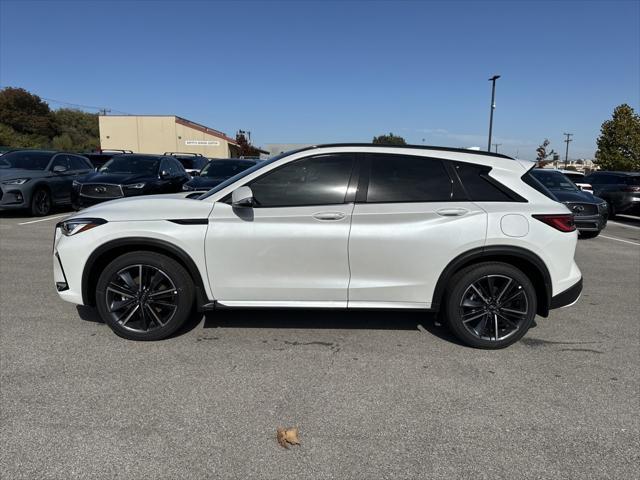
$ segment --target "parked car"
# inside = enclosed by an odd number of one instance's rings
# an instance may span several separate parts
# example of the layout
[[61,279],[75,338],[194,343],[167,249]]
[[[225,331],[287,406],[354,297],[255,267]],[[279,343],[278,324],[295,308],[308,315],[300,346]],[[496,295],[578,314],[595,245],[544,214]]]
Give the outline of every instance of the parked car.
[[198,176],[183,185],[183,190],[188,191],[201,190],[205,191],[210,189],[231,177],[255,165],[259,161],[255,160],[248,160],[233,158],[228,159],[217,159],[209,161]]
[[0,158],[0,210],[27,209],[32,215],[39,216],[48,215],[54,206],[68,205],[71,201],[72,182],[92,171],[93,167],[85,157],[71,153],[40,150],[18,150],[5,153]]
[[609,210],[609,218],[613,218],[620,213],[636,215],[640,215],[640,172],[596,171],[585,177],[585,180],[593,185],[595,194],[607,201]]
[[172,156],[172,157],[177,159],[183,166],[187,173],[193,177],[198,176],[203,167],[207,164],[208,160],[207,158],[200,154],[195,153],[177,152],[165,152],[164,155]]
[[134,153],[130,150],[106,149],[101,149],[96,151],[84,153],[82,155],[89,159],[95,168],[98,169],[115,156],[121,154],[130,153]]
[[180,163],[172,157],[140,154],[121,154],[115,156],[95,172],[74,181],[71,198],[73,207],[78,209],[106,201],[124,197],[154,194],[180,192],[183,186],[190,178]]
[[584,173],[570,170],[558,170],[573,182],[580,190],[588,192],[594,194],[592,185],[584,181],[585,176]]
[[531,172],[533,176],[549,190],[557,201],[564,203],[574,215],[575,224],[582,238],[595,238],[606,227],[608,216],[608,210],[606,201],[578,188],[566,175],[557,170],[536,168]]
[[274,307],[399,309],[442,310],[450,329],[467,345],[483,348],[500,348],[512,344],[528,332],[536,314],[546,317],[551,309],[569,305],[578,300],[582,287],[581,273],[573,258],[578,237],[570,210],[531,187],[530,163],[494,153],[445,148],[345,144],[310,147],[277,156],[243,171],[193,200],[174,195],[124,199],[96,206],[57,224],[53,253],[55,282],[60,298],[78,304],[95,305],[104,321],[119,335],[130,339],[157,340],[172,334],[188,319],[195,304],[201,310],[225,307]]

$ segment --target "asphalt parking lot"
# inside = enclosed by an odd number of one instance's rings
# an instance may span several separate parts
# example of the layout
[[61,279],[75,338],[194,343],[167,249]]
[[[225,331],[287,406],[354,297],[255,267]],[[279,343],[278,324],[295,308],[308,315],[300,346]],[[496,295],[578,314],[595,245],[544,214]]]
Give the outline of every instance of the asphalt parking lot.
[[[586,284],[580,303],[539,321],[521,342],[503,351],[481,351],[460,346],[429,314],[401,312],[219,311],[195,321],[178,336],[155,344],[120,340],[88,310],[60,301],[53,288],[50,257],[53,227],[58,218],[35,219],[3,214],[0,218],[0,383],[1,417],[0,474],[3,479],[28,478],[412,478],[638,478],[640,459],[640,221],[627,217],[609,225],[601,237],[579,242],[577,257]],[[302,445],[285,451],[274,441],[277,426],[299,426]]]

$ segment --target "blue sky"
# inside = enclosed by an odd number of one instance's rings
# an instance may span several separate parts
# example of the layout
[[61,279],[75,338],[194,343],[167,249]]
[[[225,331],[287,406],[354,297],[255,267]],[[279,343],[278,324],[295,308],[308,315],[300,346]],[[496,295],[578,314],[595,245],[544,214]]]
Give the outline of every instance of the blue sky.
[[240,129],[250,130],[255,143],[320,143],[346,141],[370,141],[374,135],[391,131],[414,143],[454,146],[486,146],[490,97],[490,75],[499,74],[493,137],[501,152],[533,159],[536,147],[546,136],[564,156],[563,132],[574,132],[569,157],[592,157],[601,123],[609,117],[616,104],[629,103],[638,111],[640,100],[640,1],[506,2],[367,1],[351,2],[210,2],[204,1],[76,2],[0,0],[0,86],[21,86],[43,97],[134,114],[176,114],[231,134]]

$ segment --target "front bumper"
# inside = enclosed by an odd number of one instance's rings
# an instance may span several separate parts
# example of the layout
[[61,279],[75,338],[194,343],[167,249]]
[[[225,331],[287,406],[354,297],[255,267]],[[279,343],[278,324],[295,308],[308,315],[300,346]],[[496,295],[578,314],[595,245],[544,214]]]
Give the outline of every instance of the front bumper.
[[28,208],[31,200],[31,186],[28,181],[26,184],[20,185],[0,185],[0,210],[12,210]]
[[552,297],[550,304],[550,309],[555,309],[569,306],[577,302],[581,294],[583,287],[583,281],[582,276],[578,282],[562,292]]

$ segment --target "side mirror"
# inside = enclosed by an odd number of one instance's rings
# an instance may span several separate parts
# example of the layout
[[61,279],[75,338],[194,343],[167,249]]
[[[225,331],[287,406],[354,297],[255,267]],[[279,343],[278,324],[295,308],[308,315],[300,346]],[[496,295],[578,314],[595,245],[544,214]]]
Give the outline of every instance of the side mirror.
[[169,172],[166,170],[162,170],[159,175],[161,179],[164,179],[169,177]]
[[247,186],[242,186],[232,192],[232,206],[241,208],[252,207],[253,205],[253,194],[251,188]]
[[67,171],[68,169],[68,168],[62,165],[58,165],[53,167],[53,172],[56,173],[62,173]]

